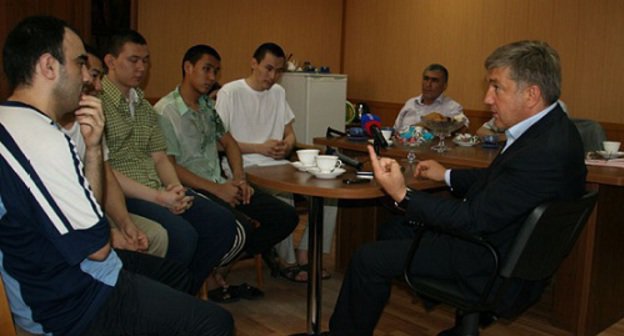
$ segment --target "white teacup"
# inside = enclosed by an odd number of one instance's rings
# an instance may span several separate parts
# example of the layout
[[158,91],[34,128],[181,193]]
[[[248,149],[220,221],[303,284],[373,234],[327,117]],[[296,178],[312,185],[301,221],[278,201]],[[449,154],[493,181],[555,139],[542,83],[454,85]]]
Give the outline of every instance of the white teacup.
[[606,152],[611,153],[617,153],[619,150],[621,143],[617,141],[603,141],[603,146]]
[[339,160],[337,156],[331,155],[318,155],[316,158],[316,163],[318,168],[320,169],[321,173],[329,173],[333,172],[336,168],[338,168],[342,166],[342,162]]
[[304,149],[302,150],[298,150],[296,151],[298,159],[303,165],[307,167],[311,167],[315,165],[316,161],[316,157],[317,157],[319,153],[319,149]]

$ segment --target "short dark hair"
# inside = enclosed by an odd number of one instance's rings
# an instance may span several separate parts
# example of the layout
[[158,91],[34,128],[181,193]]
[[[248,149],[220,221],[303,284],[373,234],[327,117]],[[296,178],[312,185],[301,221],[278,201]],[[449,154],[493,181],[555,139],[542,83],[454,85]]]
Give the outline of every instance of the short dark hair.
[[442,72],[444,79],[444,83],[447,83],[448,81],[448,71],[443,65],[434,63],[435,64],[431,64],[424,69],[423,74],[428,71]]
[[514,42],[497,48],[485,61],[485,68],[489,70],[508,67],[510,71],[510,78],[519,85],[527,84],[532,85],[537,85],[540,89],[545,102],[548,106],[559,99],[561,91],[561,72],[560,59],[557,51],[545,42],[533,40],[525,40]]
[[277,57],[285,58],[285,54],[282,48],[278,45],[272,42],[267,42],[259,46],[255,51],[253,57],[259,64],[263,59],[268,52]]
[[92,55],[96,57],[101,60],[102,60],[102,58],[100,52],[94,47],[90,45],[86,44],[84,46],[87,53]]
[[203,55],[207,54],[213,57],[219,61],[221,61],[221,58],[218,52],[213,48],[207,45],[201,44],[193,46],[187,50],[183,57],[182,64],[182,76],[185,77],[184,68],[184,63],[187,61],[194,65]]
[[11,91],[22,85],[31,85],[35,69],[36,64],[41,55],[48,53],[52,55],[61,65],[65,63],[65,56],[63,50],[63,42],[65,34],[65,27],[75,32],[65,21],[51,16],[31,16],[23,20],[17,24],[7,37],[3,50],[3,66]]
[[140,45],[147,45],[147,41],[141,34],[133,30],[128,29],[116,32],[111,36],[104,55],[109,54],[115,57],[119,55],[122,50],[123,46],[128,42]]

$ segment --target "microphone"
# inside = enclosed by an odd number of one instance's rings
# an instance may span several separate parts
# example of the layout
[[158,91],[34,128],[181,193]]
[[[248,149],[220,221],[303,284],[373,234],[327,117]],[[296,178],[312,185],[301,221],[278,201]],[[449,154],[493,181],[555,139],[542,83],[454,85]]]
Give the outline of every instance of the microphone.
[[387,148],[388,144],[382,134],[381,129],[381,124],[380,119],[378,116],[368,113],[362,115],[361,119],[361,123],[362,127],[368,135],[372,136],[374,140],[374,145],[378,153],[379,147]]
[[339,136],[343,137],[348,135],[345,132],[339,131],[331,127],[328,127],[326,131],[326,138],[331,138],[335,136]]
[[326,154],[329,155],[335,155],[344,163],[355,168],[359,171],[363,168],[363,163],[359,162],[358,160],[341,153],[335,149],[329,146],[327,146]]

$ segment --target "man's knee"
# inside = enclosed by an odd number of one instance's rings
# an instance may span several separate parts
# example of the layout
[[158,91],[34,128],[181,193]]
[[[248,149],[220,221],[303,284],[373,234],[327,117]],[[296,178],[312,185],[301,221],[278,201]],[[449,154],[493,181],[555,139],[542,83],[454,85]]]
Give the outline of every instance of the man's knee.
[[193,207],[197,206],[198,208],[192,210],[200,212],[196,212],[192,215],[198,220],[200,216],[202,220],[204,220],[210,223],[211,230],[222,232],[225,234],[236,235],[236,225],[234,212],[230,209],[215,202],[201,195],[201,198],[197,198]]
[[212,309],[209,314],[209,315],[205,321],[204,328],[197,335],[209,335],[226,336],[230,336],[234,334],[234,321],[231,313],[220,307],[215,305],[216,309]]
[[166,230],[158,223],[147,218],[138,215],[130,214],[132,220],[139,229],[144,232],[147,237],[149,245],[146,253],[160,257],[164,257],[167,253],[169,242],[169,238]]
[[[294,207],[285,204],[275,213],[279,214],[278,216],[279,220],[274,224],[279,227],[279,228],[284,235],[284,237],[291,233],[296,227],[299,221],[299,217]],[[281,203],[281,201],[277,201]]]
[[162,229],[163,230],[159,230],[154,234],[148,236],[149,246],[147,252],[150,254],[161,257],[165,256],[168,250],[169,241],[168,236],[166,230]]
[[197,247],[199,238],[198,233],[191,224],[183,220],[178,223],[165,227],[168,238],[166,257],[171,258],[186,265],[189,264],[194,254]]
[[350,268],[357,270],[361,270],[365,268],[367,264],[370,260],[369,257],[370,253],[369,243],[357,249],[353,254],[350,261]]

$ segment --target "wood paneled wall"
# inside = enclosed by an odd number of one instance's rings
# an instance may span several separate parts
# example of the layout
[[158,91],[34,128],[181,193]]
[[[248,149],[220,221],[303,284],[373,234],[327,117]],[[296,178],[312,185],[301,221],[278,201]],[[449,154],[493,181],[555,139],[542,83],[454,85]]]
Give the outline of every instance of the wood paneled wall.
[[181,60],[184,52],[192,45],[202,43],[213,46],[222,56],[222,74],[219,81],[223,83],[247,76],[250,70],[250,64],[253,52],[261,43],[271,41],[280,44],[287,54],[292,53],[294,58],[301,63],[308,60],[317,66],[329,66],[333,72],[339,72],[342,41],[343,0],[265,0],[261,1],[245,0],[182,0],[178,1],[158,0],[138,0],[138,30],[147,38],[150,49],[152,65],[146,91],[147,97],[159,97],[165,94],[178,84],[181,78]]
[[[161,97],[180,81],[180,60],[183,53],[191,44],[206,43],[216,47],[223,57],[221,83],[248,75],[251,54],[257,45],[266,41],[274,41],[280,44],[299,61],[309,60],[316,65],[328,65],[335,72],[346,73],[349,77],[348,96],[354,99],[401,105],[409,97],[419,94],[421,70],[430,62],[444,63],[451,70],[448,94],[459,101],[469,110],[487,110],[482,102],[484,79],[483,60],[496,46],[519,39],[544,39],[559,51],[563,67],[563,98],[574,117],[592,118],[605,123],[624,124],[624,10],[624,0],[439,0],[268,0],[264,1],[184,0],[174,2],[163,0],[136,0],[137,27],[148,39],[152,55],[152,68],[146,88],[147,97]],[[89,1],[67,0],[0,0],[0,43],[4,42],[5,34],[19,19],[31,14],[52,14],[67,20],[88,36]],[[6,84],[0,74],[0,99],[8,94]]]
[[460,102],[469,110],[487,110],[482,102],[485,72],[483,66],[484,58],[499,45],[521,39],[538,39],[548,41],[560,54],[563,72],[563,85],[562,98],[569,108],[572,116],[595,119],[603,122],[624,123],[624,22],[624,0],[398,0],[388,1],[366,0],[346,0],[345,10],[343,71],[349,76],[348,96],[364,100],[393,103],[400,103],[420,93],[420,78],[424,67],[431,63],[441,63],[448,67],[450,74],[448,94]]
[[[90,1],[77,0],[0,0],[0,46],[4,46],[6,36],[13,27],[25,17],[33,15],[51,15],[56,16],[64,20],[80,32],[82,36],[90,36],[91,32],[90,25]],[[0,71],[0,101],[5,99],[10,94],[4,71]],[[2,62],[2,56],[0,51],[0,65]]]

